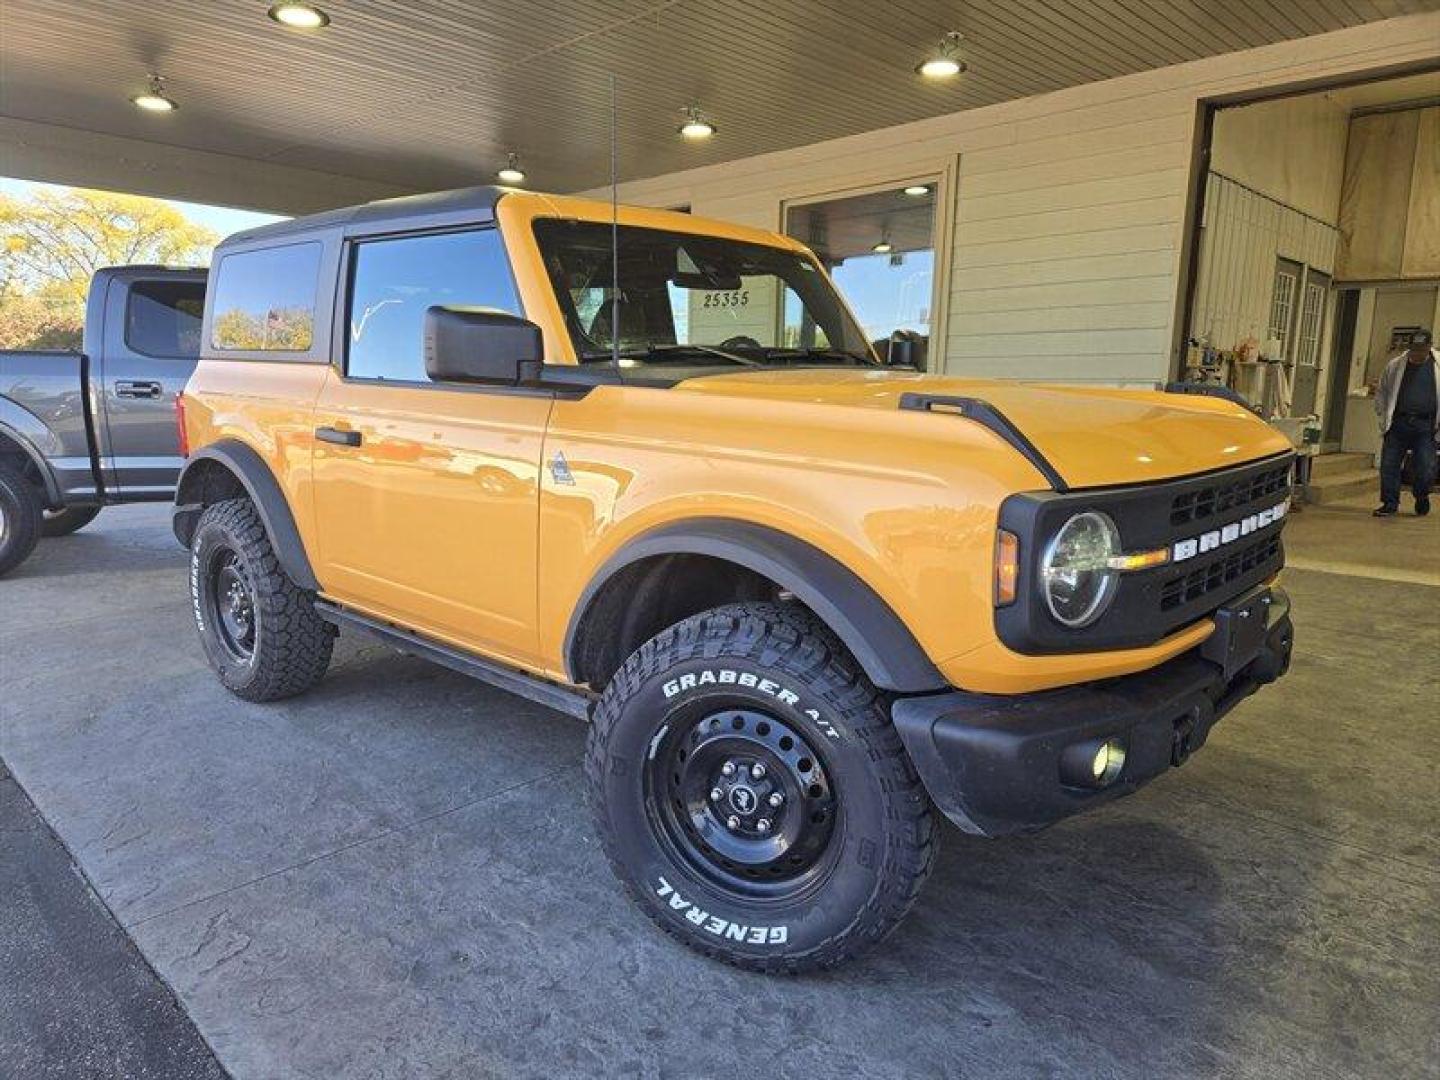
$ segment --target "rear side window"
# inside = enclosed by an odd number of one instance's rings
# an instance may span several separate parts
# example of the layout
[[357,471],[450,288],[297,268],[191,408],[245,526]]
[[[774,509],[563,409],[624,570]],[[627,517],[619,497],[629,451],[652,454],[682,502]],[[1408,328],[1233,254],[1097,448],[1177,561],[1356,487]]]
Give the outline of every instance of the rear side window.
[[197,356],[200,348],[205,289],[204,282],[158,281],[132,284],[127,301],[125,323],[125,344],[134,352],[157,358],[184,358]]
[[301,352],[312,346],[318,274],[322,249],[320,242],[307,242],[266,249],[224,255],[214,276],[215,296],[213,306],[211,344],[215,349],[238,351]]
[[372,240],[358,244],[354,252],[348,328],[347,374],[354,378],[428,382],[423,359],[423,328],[426,309],[438,305],[480,306],[519,315],[520,306],[501,240],[493,229]]

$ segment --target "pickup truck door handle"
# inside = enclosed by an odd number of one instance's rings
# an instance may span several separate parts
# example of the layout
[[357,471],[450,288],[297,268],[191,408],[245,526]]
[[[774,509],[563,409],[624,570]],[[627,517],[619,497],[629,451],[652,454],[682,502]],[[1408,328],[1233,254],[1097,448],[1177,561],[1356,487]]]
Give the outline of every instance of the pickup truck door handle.
[[315,428],[315,436],[320,441],[342,446],[357,447],[362,444],[362,437],[360,432],[352,430],[343,430],[326,426]]
[[140,399],[158,399],[162,394],[162,384],[158,381],[141,380],[143,381],[117,380],[115,387],[116,396],[121,398]]

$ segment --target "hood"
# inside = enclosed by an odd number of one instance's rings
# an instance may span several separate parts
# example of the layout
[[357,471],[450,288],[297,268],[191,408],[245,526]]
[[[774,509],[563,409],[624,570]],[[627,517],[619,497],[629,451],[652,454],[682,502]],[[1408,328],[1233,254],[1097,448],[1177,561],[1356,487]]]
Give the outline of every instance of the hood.
[[[902,394],[911,393],[977,398],[996,408],[1042,453],[1070,488],[1098,487],[1176,478],[1252,461],[1292,449],[1289,440],[1242,407],[1218,398],[1147,391],[971,379],[884,370],[838,369],[784,369],[704,376],[680,382],[676,390],[868,409],[898,410]],[[975,423],[959,415],[916,412],[916,423]]]

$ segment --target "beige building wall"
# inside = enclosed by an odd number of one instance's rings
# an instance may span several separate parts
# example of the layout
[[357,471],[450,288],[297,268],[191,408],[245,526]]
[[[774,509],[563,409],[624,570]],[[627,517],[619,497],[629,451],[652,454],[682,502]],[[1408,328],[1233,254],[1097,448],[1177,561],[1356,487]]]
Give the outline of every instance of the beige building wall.
[[983,376],[1129,382],[1162,381],[1171,369],[1182,283],[1188,263],[1186,244],[1199,101],[1205,99],[1364,73],[1379,73],[1438,58],[1440,13],[1410,16],[1060,91],[800,148],[621,185],[622,200],[658,206],[689,204],[695,213],[779,229],[784,201],[924,176],[939,177],[943,200],[937,261],[943,268],[931,356],[935,369]]

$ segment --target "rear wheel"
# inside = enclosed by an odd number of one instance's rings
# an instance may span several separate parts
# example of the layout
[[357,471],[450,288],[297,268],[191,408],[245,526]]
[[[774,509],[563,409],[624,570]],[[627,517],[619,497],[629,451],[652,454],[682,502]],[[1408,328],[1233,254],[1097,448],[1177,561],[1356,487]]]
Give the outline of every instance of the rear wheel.
[[336,630],[316,613],[313,594],[296,586],[280,566],[258,514],[248,499],[235,499],[211,505],[201,515],[191,543],[190,582],[193,612],[204,649],[221,682],[236,695],[249,701],[270,701],[301,694],[322,678],[331,657]]
[[0,577],[15,568],[30,555],[40,537],[43,508],[39,492],[8,459],[0,458]]
[[58,510],[45,510],[41,529],[43,537],[50,538],[62,537],[77,531],[95,519],[102,508],[97,505],[69,506]]
[[788,604],[743,604],[707,611],[659,634],[629,659],[602,696],[590,735],[586,772],[601,838],[612,865],[634,900],[660,927],[703,953],[755,970],[792,972],[837,965],[885,936],[908,911],[933,864],[937,833],[928,798],[889,718],[886,702],[835,638],[809,614]]

